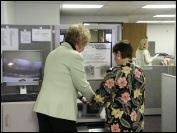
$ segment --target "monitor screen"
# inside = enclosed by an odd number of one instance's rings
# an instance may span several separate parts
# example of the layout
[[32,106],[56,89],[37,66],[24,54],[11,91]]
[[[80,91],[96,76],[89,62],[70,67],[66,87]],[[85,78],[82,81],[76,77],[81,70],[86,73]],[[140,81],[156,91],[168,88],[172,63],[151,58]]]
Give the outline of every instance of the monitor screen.
[[60,42],[63,42],[64,40],[64,35],[60,35]]
[[16,85],[28,85],[39,82],[42,76],[42,60],[41,51],[35,50],[22,50],[18,51],[3,51],[2,57],[3,69],[3,82],[9,83],[13,83]]
[[112,42],[112,34],[106,34],[106,41],[108,42]]

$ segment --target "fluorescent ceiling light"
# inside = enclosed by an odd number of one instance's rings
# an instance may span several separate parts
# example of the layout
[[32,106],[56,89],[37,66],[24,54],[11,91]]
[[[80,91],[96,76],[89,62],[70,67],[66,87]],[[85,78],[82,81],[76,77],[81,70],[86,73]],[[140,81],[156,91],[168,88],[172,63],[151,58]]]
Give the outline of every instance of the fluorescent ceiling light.
[[135,23],[175,23],[177,21],[138,21]]
[[147,5],[143,7],[141,8],[176,8],[176,5]]
[[154,15],[156,16],[152,16],[155,17],[176,17],[176,15]]
[[74,4],[63,4],[63,8],[100,8],[104,5],[88,5]]

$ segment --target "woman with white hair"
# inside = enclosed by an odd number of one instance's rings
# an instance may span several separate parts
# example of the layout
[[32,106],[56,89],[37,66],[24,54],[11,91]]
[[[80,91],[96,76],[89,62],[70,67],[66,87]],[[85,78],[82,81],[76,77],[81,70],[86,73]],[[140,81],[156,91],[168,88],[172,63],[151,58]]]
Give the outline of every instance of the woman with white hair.
[[155,57],[156,59],[159,54],[154,55],[156,56],[151,57],[148,49],[148,41],[147,37],[142,39],[141,39],[137,50],[136,51],[136,65],[141,66],[143,66],[148,65],[148,66],[152,65],[153,59],[154,61]]
[[77,101],[76,103],[77,98],[86,98],[90,101],[94,95],[94,93],[89,83],[87,82],[84,68],[84,64],[83,57],[81,53],[85,47],[88,43],[90,38],[90,34],[89,29],[80,24],[78,25],[72,25],[69,29],[65,37],[64,43],[49,54],[46,60],[44,72],[44,76],[41,89],[35,104],[34,110],[37,114],[39,126],[39,131],[42,132],[46,131],[47,132],[76,132],[77,108]]

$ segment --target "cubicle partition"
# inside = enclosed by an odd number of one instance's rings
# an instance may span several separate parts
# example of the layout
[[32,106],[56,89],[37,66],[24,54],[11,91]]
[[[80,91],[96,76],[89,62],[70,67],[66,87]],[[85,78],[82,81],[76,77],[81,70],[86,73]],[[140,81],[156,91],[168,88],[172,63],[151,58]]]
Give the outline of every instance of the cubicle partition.
[[169,73],[168,74],[175,76],[176,76],[176,66],[169,66]]
[[161,83],[162,85],[161,74],[164,73],[171,74],[175,75],[176,71],[176,66],[164,66],[160,65],[158,66],[143,66],[142,69],[144,71],[146,78],[146,85],[145,90],[146,88],[145,106],[145,114],[148,115],[160,115],[161,113],[161,108],[162,104],[161,102],[162,92],[162,88]]
[[[43,68],[44,68],[46,57],[47,59],[47,56],[54,48],[55,37],[53,33],[53,27],[50,25],[16,25],[4,24],[2,25],[1,26],[1,55],[4,50],[16,50],[14,51],[23,50],[29,50],[27,51],[34,50],[40,50],[40,51],[42,54],[42,58]],[[1,96],[6,94],[11,95],[19,94],[18,86],[6,86],[6,84],[2,82],[3,71],[2,70],[3,65],[2,62],[2,55],[1,57]],[[39,92],[40,86],[30,86],[30,84],[27,88],[29,93],[33,93],[31,92],[37,93]]]
[[[4,50],[40,50],[42,55],[42,59],[43,67],[44,69],[45,61],[46,59],[48,54],[54,49],[53,42],[54,34],[52,34],[52,26],[50,25],[1,25],[1,50],[2,48],[1,55]],[[1,82],[1,94],[19,94],[19,91],[18,86],[6,86],[6,84]],[[33,92],[38,93],[40,89],[40,86],[32,86],[28,85],[27,88],[28,92],[31,93]],[[41,38],[37,35],[40,35],[40,31],[44,35],[46,34],[46,36],[41,37]],[[1,73],[1,78],[2,80],[3,73]],[[2,70],[2,65],[4,64],[1,64],[1,68]],[[43,76],[43,72],[42,70],[42,74]]]
[[162,73],[164,74],[161,75],[162,79],[161,81],[162,89],[162,95],[161,99],[162,103],[161,109],[162,107],[162,132],[176,132],[176,76],[171,75],[167,74]]

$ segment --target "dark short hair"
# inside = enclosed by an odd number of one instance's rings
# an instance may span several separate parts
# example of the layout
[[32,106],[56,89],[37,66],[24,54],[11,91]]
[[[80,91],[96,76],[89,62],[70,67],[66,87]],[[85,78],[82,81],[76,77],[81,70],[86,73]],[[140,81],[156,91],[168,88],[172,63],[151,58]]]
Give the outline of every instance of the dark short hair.
[[115,44],[113,48],[113,53],[116,53],[117,55],[118,51],[120,51],[122,58],[130,58],[131,59],[132,58],[133,50],[132,46],[131,46],[130,42],[129,42],[125,40],[121,41]]

